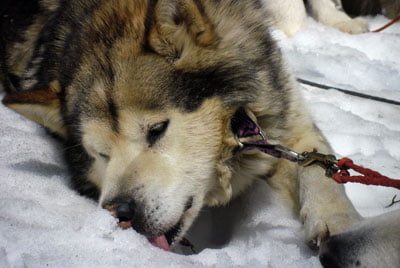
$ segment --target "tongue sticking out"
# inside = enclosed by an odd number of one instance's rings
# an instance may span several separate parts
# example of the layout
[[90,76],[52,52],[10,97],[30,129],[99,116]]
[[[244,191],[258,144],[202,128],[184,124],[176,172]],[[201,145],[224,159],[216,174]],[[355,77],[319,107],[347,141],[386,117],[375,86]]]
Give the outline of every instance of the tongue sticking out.
[[170,246],[164,234],[160,236],[151,238],[148,239],[151,244],[157,247],[166,251],[170,251]]
[[[152,245],[157,247],[166,251],[170,251],[170,246],[165,236],[166,235],[162,235],[157,237],[148,238],[149,241]],[[132,225],[130,221],[120,221],[118,225],[123,229],[128,229],[132,227]]]

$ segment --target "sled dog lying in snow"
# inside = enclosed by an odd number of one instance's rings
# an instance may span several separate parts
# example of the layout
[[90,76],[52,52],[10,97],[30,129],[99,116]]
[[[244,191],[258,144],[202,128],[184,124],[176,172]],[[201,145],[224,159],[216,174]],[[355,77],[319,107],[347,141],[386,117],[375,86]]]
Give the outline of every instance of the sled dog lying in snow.
[[122,227],[131,227],[148,238],[156,246],[167,249],[182,238],[203,206],[216,206],[223,205],[242,192],[257,179],[265,180],[284,197],[288,206],[298,213],[304,224],[307,242],[314,243],[330,234],[334,235],[342,232],[359,220],[359,216],[346,196],[344,188],[325,177],[324,170],[315,166],[303,168],[284,160],[278,160],[257,151],[234,152],[237,146],[231,126],[232,119],[239,110],[255,120],[267,135],[270,142],[285,145],[299,152],[317,150],[322,153],[331,153],[330,147],[311,119],[293,78],[285,69],[281,54],[265,24],[265,10],[260,1],[212,0],[72,0],[68,1],[48,0],[14,0],[10,6],[2,6],[1,38],[2,80],[8,93],[3,100],[4,104],[21,114],[41,124],[64,141],[66,157],[71,171],[73,185],[79,193],[98,199],[100,205],[119,218]]
[[321,263],[326,267],[384,267],[393,268],[400,267],[400,209],[377,217],[366,220],[345,233],[333,236],[323,244],[320,250],[320,255]]

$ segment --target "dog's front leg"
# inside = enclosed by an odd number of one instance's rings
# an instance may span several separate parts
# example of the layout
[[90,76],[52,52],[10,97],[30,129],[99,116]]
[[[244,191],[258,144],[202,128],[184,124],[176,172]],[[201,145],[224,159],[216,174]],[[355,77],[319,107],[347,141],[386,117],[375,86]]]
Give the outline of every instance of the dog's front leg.
[[[285,203],[296,212],[300,214],[300,217],[304,224],[306,240],[309,245],[313,247],[318,246],[320,241],[330,235],[341,233],[361,219],[361,218],[346,195],[344,187],[331,179],[325,176],[325,170],[318,166],[299,167],[294,163],[284,160],[280,160],[277,164],[271,177],[268,178],[268,183],[278,192]],[[321,153],[331,154],[332,152],[328,144],[323,136],[316,127],[314,127],[311,120],[306,118],[308,116],[299,116],[294,121],[303,123],[294,125],[292,131],[288,130],[290,136],[284,144],[298,152],[312,151],[315,149]]]
[[305,228],[306,239],[310,246],[318,246],[322,239],[327,238],[328,236],[340,233],[344,231],[356,222],[360,220],[360,216],[356,211],[347,197],[343,186],[339,185],[325,177],[324,172],[320,167],[316,166],[310,166],[312,167],[300,168],[299,173],[299,187],[300,209],[300,216],[304,224]]
[[[345,230],[356,222],[360,220],[360,216],[355,209],[346,195],[343,185],[339,185],[331,179],[325,176],[325,170],[318,166],[315,165],[307,167],[298,167],[298,177],[300,216],[305,225],[306,238],[311,246],[319,245],[320,241],[330,235],[337,234]],[[310,128],[293,146],[298,152],[317,150],[322,153],[332,153],[325,139],[315,127]]]

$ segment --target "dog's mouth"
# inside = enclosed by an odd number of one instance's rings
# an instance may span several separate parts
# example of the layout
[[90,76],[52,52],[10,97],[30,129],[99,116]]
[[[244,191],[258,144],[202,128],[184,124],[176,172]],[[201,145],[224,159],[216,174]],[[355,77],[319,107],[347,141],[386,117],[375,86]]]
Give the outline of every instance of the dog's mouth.
[[[181,229],[181,227],[183,223],[183,216],[180,221],[166,232],[160,235],[151,237],[147,237],[148,241],[154,246],[166,251],[171,251],[171,247],[172,245],[175,241]],[[119,226],[124,229],[127,229],[132,228],[132,221],[120,219]]]
[[[187,211],[192,207],[193,203],[193,198],[191,197],[186,204],[183,212],[181,217],[177,223],[165,232],[159,235],[153,236],[146,236],[149,242],[154,246],[166,251],[171,251],[171,248],[175,242],[177,242],[179,236],[184,223],[184,217]],[[133,219],[126,218],[122,217],[119,217],[119,221],[118,225],[123,229],[128,229],[133,227]]]
[[183,222],[180,220],[179,222],[164,234],[160,236],[147,239],[149,240],[149,241],[152,245],[157,247],[166,251],[170,251],[171,250],[171,246],[175,241],[180,231]]

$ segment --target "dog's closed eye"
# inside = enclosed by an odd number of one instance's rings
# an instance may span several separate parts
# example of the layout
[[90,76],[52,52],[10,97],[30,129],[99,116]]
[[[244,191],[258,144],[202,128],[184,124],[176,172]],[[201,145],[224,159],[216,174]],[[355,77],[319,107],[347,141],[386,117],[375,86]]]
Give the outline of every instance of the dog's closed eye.
[[106,154],[102,153],[98,153],[99,156],[104,160],[108,162],[110,160],[110,156]]
[[96,147],[91,144],[87,144],[87,142],[85,148],[89,155],[93,157],[93,158],[105,160],[103,161],[108,162],[110,161],[110,155],[107,153],[106,153],[108,150],[104,148],[100,149],[96,149]]
[[154,143],[155,143],[162,138],[166,131],[169,125],[169,120],[168,120],[152,125],[149,129],[147,135],[147,141],[151,147]]

